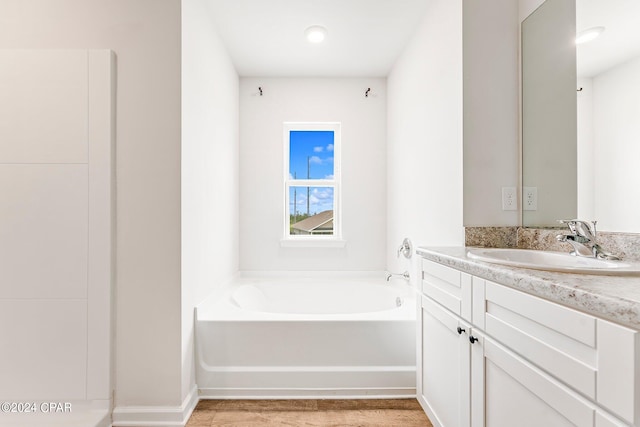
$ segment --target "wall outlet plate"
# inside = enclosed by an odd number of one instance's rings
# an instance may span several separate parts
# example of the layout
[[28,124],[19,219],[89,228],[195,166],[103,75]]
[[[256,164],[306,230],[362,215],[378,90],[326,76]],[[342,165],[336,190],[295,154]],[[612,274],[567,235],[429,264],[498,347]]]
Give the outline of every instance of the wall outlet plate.
[[537,211],[537,187],[523,187],[523,210],[528,211]]
[[517,210],[517,196],[516,187],[502,187],[502,211],[512,211]]

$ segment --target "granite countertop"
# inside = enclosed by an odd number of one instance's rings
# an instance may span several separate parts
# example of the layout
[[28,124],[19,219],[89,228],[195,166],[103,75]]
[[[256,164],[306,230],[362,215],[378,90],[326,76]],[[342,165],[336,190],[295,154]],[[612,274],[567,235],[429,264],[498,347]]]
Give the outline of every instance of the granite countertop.
[[424,258],[500,284],[508,286],[580,311],[640,330],[640,277],[631,277],[566,273],[527,269],[489,263],[471,259],[466,256],[468,248],[464,247],[419,247],[416,252]]

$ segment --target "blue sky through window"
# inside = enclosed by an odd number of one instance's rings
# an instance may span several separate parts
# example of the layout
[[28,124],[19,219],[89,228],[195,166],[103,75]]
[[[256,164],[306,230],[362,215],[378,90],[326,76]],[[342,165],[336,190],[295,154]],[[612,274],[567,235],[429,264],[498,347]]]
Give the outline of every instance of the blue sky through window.
[[334,131],[290,131],[290,135],[289,142],[290,146],[289,153],[290,151],[289,167],[290,179],[333,179],[334,173]]

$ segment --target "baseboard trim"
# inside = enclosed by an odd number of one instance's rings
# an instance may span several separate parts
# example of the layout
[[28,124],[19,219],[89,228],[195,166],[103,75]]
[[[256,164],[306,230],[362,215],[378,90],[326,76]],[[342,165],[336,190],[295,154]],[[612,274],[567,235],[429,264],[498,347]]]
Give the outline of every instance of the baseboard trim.
[[314,388],[305,389],[299,388],[201,388],[199,391],[200,399],[385,399],[416,398],[416,389],[411,387],[401,388],[350,388],[346,389]]
[[419,395],[418,394],[417,399],[422,408],[434,427],[442,427],[442,425],[439,419],[434,412],[429,404],[424,398],[423,396]]
[[197,387],[195,385],[180,406],[116,406],[113,412],[112,427],[184,427],[196,406],[199,400]]

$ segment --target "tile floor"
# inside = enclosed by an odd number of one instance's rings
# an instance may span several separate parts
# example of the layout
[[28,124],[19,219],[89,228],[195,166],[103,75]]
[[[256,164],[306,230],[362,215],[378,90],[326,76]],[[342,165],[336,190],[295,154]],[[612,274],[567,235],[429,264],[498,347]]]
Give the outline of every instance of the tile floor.
[[310,426],[326,427],[330,426],[395,427],[433,427],[416,399],[408,399],[319,400],[201,400],[189,420],[187,427],[213,427],[232,426],[236,427],[279,426]]

